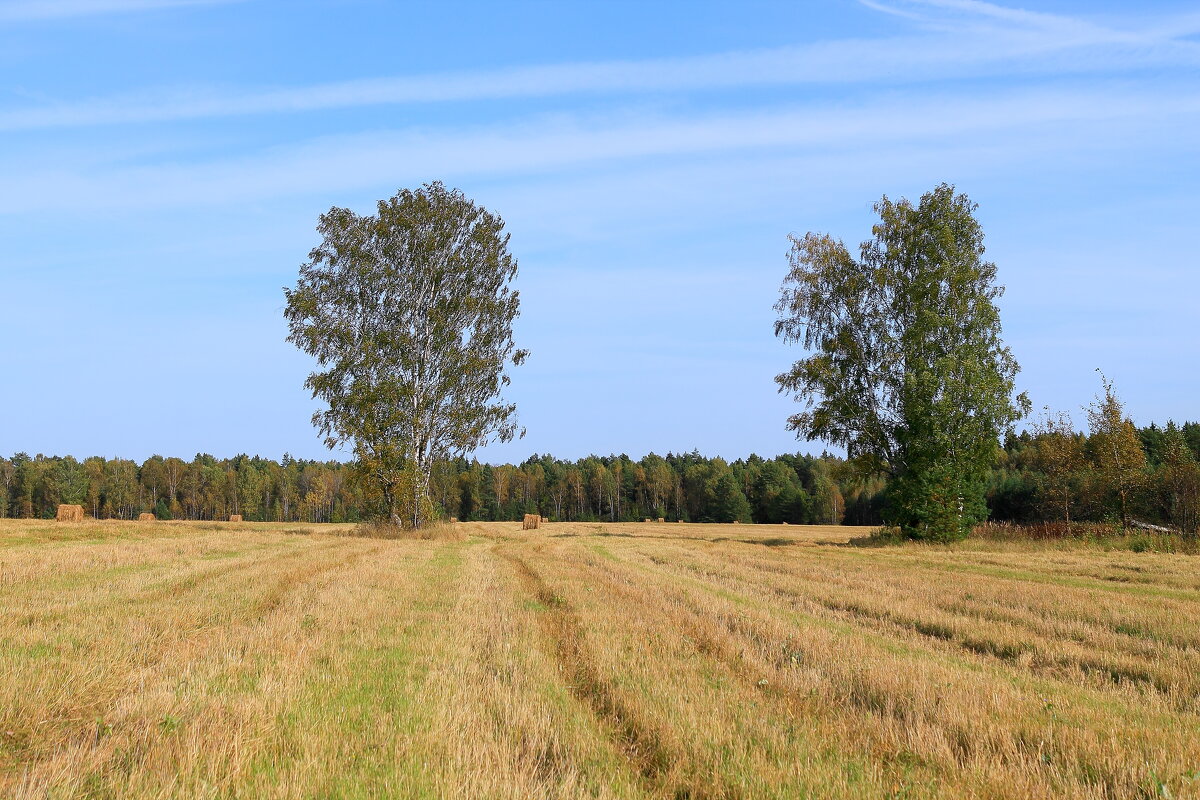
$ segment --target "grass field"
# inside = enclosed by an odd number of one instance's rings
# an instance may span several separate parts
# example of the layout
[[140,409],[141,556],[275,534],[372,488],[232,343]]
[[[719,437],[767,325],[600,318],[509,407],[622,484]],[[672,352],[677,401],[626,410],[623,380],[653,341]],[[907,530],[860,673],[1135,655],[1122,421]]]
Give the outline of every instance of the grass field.
[[1103,798],[1200,797],[1200,563],[1195,557],[1041,545],[969,544],[953,548],[845,546],[862,529],[678,524],[552,524],[523,533],[519,523],[468,523],[459,540],[415,541],[351,537],[338,526],[177,523],[56,523],[0,521],[0,798],[412,798],[833,798],[880,797]]

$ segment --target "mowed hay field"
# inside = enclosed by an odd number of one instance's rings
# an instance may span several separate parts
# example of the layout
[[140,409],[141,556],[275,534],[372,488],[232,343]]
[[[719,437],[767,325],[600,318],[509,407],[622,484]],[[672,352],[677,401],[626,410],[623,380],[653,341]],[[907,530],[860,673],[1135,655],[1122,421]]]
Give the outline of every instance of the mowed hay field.
[[1200,797],[1200,560],[1186,556],[1061,547],[972,544],[953,547],[846,547],[863,529],[736,525],[547,523],[529,532],[518,523],[460,523],[461,539],[418,541],[352,537],[348,527],[217,523],[82,523],[2,521],[0,536],[0,798],[411,798],[838,798],[879,797],[1103,798]]

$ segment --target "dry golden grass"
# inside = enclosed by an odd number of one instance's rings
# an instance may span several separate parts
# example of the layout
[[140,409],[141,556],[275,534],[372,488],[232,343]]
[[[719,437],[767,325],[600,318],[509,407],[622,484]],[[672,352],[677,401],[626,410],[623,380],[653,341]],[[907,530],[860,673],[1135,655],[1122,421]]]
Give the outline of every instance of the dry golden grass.
[[527,534],[520,523],[460,523],[457,539],[416,540],[355,536],[353,526],[189,523],[93,523],[71,526],[0,520],[0,797],[800,798],[1083,798],[1200,797],[1200,574],[1194,557],[1056,546],[850,547],[863,530],[842,527],[547,523]]
[[56,515],[56,521],[61,522],[82,522],[84,519],[84,508],[80,505],[59,504],[57,508]]

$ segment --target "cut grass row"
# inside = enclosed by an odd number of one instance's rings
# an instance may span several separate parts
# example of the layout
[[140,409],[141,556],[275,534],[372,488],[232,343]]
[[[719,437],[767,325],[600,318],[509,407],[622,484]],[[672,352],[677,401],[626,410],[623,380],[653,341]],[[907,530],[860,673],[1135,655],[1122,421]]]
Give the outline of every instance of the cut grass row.
[[1042,548],[839,547],[859,531],[835,528],[555,524],[523,533],[518,523],[470,523],[461,541],[403,541],[280,531],[284,526],[29,526],[0,522],[0,797],[217,797],[704,798],[889,797],[1104,798],[1200,795],[1200,582],[1190,557]]

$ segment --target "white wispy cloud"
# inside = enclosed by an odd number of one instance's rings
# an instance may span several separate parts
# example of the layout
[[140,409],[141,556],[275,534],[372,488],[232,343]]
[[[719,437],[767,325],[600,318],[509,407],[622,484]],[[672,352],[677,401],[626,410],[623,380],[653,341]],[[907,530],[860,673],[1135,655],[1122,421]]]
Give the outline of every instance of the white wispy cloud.
[[[920,7],[952,11],[974,16],[985,17],[1030,27],[1046,29],[1081,28],[1099,30],[1098,26],[1064,15],[1030,11],[1022,8],[1014,8],[980,0],[906,0],[899,0],[901,6]],[[894,4],[888,4],[879,0],[860,0],[863,4],[878,10],[904,13]],[[911,18],[930,19],[929,17],[911,13]]]
[[[894,85],[1015,71],[1055,73],[1114,70],[1163,65],[1200,66],[1200,45],[1185,38],[1200,31],[1200,15],[1137,21],[1120,28],[1106,27],[1070,18],[1012,10],[975,0],[929,0],[909,5],[968,13],[966,23],[943,19],[952,28],[939,34],[848,40],[692,57],[515,67],[500,70],[359,79],[288,88],[244,89],[188,88],[0,110],[0,130],[13,131],[49,128],[143,123],[256,114],[303,112],[365,106],[544,97],[573,94],[708,91],[742,87],[882,81]],[[109,0],[109,5],[137,5],[139,0]],[[167,5],[167,0],[140,0],[143,5]],[[873,8],[891,8],[873,0],[863,0]]]
[[1037,146],[1071,156],[1097,140],[1127,146],[1130,129],[1160,133],[1191,127],[1200,111],[1200,92],[1180,86],[1158,86],[1147,82],[1114,89],[1046,88],[1013,90],[983,96],[973,93],[886,97],[852,106],[809,106],[692,117],[631,116],[623,118],[557,117],[471,129],[415,129],[323,138],[199,163],[98,164],[93,149],[76,161],[64,156],[53,167],[0,162],[0,214],[59,207],[177,206],[235,203],[273,197],[348,191],[438,177],[533,175],[642,159],[693,159],[720,160],[733,154],[755,151],[828,158],[845,167],[868,154],[884,158],[898,148],[916,145],[932,151],[964,141],[988,142],[1003,152],[1021,138],[1041,140]]
[[0,23],[139,12],[194,6],[226,4],[243,0],[4,0],[0,5]]

